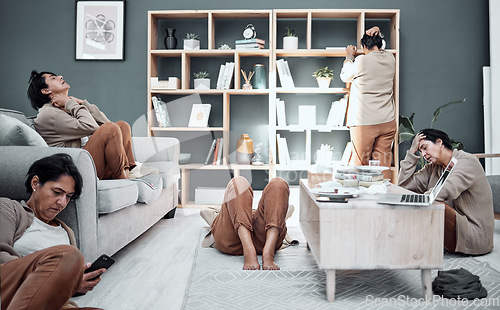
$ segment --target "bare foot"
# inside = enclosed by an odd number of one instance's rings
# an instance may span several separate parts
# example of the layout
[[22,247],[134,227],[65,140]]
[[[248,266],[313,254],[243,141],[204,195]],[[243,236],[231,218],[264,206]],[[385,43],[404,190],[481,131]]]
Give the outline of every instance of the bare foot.
[[254,252],[253,254],[245,253],[244,256],[244,263],[243,270],[260,270],[260,265],[258,261],[256,253]]
[[269,249],[266,247],[264,247],[262,255],[262,260],[263,270],[280,270],[279,266],[275,264],[274,259],[274,255],[275,253],[274,248]]

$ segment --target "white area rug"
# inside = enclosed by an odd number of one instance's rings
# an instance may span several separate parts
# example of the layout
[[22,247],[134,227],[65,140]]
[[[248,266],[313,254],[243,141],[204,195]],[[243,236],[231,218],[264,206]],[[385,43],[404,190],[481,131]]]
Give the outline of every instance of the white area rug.
[[[422,298],[420,271],[416,270],[349,270],[337,272],[336,293],[336,300],[332,303],[326,301],[326,276],[324,271],[319,270],[310,251],[306,247],[302,239],[300,245],[287,248],[277,252],[275,260],[282,270],[276,271],[242,271],[243,257],[226,255],[213,248],[202,248],[200,243],[195,259],[188,291],[185,298],[184,309],[394,309],[500,309],[500,273],[491,268],[488,264],[466,256],[446,254],[444,261],[444,270],[455,269],[462,267],[479,276],[488,293],[488,298],[481,300],[452,300],[436,298],[426,303]],[[288,227],[292,237],[301,235],[299,227]],[[432,271],[432,279],[437,275],[437,271]],[[206,234],[203,230],[201,239]]]

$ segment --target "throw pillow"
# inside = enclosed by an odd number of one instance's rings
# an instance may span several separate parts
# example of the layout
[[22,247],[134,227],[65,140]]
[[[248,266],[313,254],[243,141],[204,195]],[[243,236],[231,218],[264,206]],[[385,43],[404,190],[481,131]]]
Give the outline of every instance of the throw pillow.
[[46,147],[48,146],[44,139],[34,130],[19,120],[2,114],[0,114],[0,146],[42,146]]

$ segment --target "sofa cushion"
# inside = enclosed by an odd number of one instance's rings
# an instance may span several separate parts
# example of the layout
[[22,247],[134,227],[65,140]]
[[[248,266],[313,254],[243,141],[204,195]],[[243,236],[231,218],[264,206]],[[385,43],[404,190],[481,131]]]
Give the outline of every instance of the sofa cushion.
[[144,203],[148,204],[152,202],[160,195],[163,188],[163,179],[159,174],[155,173],[153,174],[147,175],[137,179],[130,179],[130,181],[135,181],[138,188],[138,197],[137,202]]
[[0,108],[0,113],[19,120],[25,124],[31,127],[32,122],[29,120],[27,118],[23,113],[19,111],[2,108]]
[[46,147],[48,146],[44,139],[34,130],[24,123],[18,119],[8,116],[4,114],[0,114],[0,131],[3,135],[0,135],[0,146],[42,146]]
[[178,181],[180,177],[180,168],[178,164],[170,161],[166,161],[164,162],[147,162],[143,164],[145,165],[153,167],[154,167],[158,169],[159,173],[163,179],[163,188],[167,188]]
[[136,182],[126,179],[121,180],[99,180],[97,186],[97,199],[98,213],[103,214],[110,213],[136,203],[138,198],[138,189]]
[[491,188],[493,195],[493,202],[494,212],[496,213],[500,213],[500,175],[488,175],[487,178]]

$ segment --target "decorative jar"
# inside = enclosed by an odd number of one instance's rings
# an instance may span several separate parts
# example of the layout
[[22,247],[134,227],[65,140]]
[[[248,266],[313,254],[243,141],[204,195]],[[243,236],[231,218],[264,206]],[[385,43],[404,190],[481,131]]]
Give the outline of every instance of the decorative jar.
[[236,162],[241,165],[247,165],[251,164],[251,160],[253,156],[253,140],[247,135],[249,134],[242,134],[242,135],[239,140],[238,138],[237,144],[236,155]]

